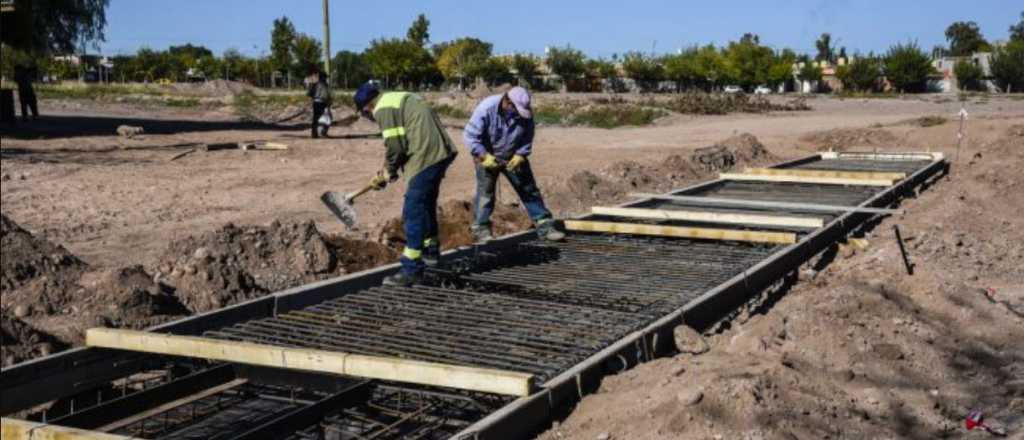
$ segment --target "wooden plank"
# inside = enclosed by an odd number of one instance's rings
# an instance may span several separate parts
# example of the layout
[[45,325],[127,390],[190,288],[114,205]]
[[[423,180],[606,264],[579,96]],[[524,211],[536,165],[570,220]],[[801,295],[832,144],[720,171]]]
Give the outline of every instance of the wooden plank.
[[642,193],[631,193],[630,197],[646,198],[716,206],[725,206],[741,208],[763,208],[832,213],[853,212],[859,212],[879,214],[904,214],[903,210],[883,208],[832,205],[768,201],[690,196],[679,196]]
[[91,346],[159,354],[216,360],[271,367],[337,374],[374,379],[438,386],[508,395],[525,396],[532,392],[532,375],[523,373],[394,358],[370,356],[320,350],[282,347],[244,342],[219,340],[206,338],[103,328],[94,328],[86,331],[86,345]]
[[796,242],[796,233],[732,230],[653,225],[641,224],[590,221],[578,220],[567,220],[563,222],[567,230],[574,231],[614,233],[699,239],[784,244],[791,244]]
[[719,177],[726,180],[749,181],[782,182],[804,183],[838,185],[879,186],[889,187],[893,185],[893,181],[889,179],[856,179],[813,177],[789,176],[757,175],[752,175],[737,173],[722,173]]
[[80,429],[27,421],[3,417],[0,421],[0,439],[5,440],[130,440],[136,438]]
[[786,168],[782,169],[770,168],[747,168],[743,174],[770,176],[787,176],[810,177],[842,178],[849,179],[880,180],[901,180],[906,178],[906,173],[898,172],[882,172],[860,171],[835,170],[821,169],[792,169]]
[[592,207],[592,214],[611,216],[663,220],[677,220],[710,223],[757,225],[766,226],[797,227],[806,228],[818,228],[823,226],[823,220],[819,218],[747,214],[725,213],[698,211],[647,209],[638,208]]
[[938,152],[893,152],[889,153],[867,152],[820,152],[819,155],[822,159],[858,159],[890,161],[895,160],[929,160],[936,161],[944,159],[944,153]]

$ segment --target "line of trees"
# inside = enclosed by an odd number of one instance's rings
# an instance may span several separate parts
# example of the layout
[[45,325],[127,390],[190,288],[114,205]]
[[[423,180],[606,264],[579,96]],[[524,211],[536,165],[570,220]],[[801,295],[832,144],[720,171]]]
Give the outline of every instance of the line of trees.
[[[569,45],[548,48],[544,58],[529,54],[495,55],[492,44],[470,36],[437,43],[430,41],[430,21],[420,13],[403,37],[383,37],[372,40],[363,52],[338,51],[332,59],[332,82],[348,90],[372,78],[382,81],[386,87],[414,89],[470,86],[479,80],[489,84],[516,83],[584,91],[622,89],[628,79],[641,90],[718,90],[727,85],[737,85],[749,91],[762,85],[774,88],[791,80],[822,81],[822,62],[834,66],[844,59],[850,62],[836,68],[836,75],[846,89],[857,91],[879,91],[885,82],[899,92],[925,92],[929,76],[935,74],[930,61],[936,55],[964,56],[980,51],[992,51],[991,77],[1001,89],[1024,90],[1024,11],[1019,22],[1009,27],[1010,42],[1004,45],[991,45],[974,22],[955,22],[945,30],[949,47],[936,47],[930,56],[913,42],[896,44],[883,54],[847,56],[846,47],[839,47],[828,32],[815,41],[815,56],[798,54],[790,49],[776,50],[761,43],[759,36],[748,33],[722,47],[710,45],[688,47],[669,55],[657,55],[634,51],[606,58],[591,58]],[[286,16],[272,22],[269,56],[249,57],[232,48],[218,57],[205,47],[192,45],[172,46],[166,50],[140,49],[135,55],[113,57],[112,80],[145,82],[150,81],[224,78],[249,82],[261,86],[295,84],[321,63],[322,45],[315,37],[298,32]],[[51,58],[40,63],[40,72],[59,78],[76,77],[78,70]],[[981,88],[984,73],[977,67],[964,64],[955,68],[965,87]],[[14,63],[29,56],[17,51],[6,50],[2,67],[6,76]],[[541,81],[542,66],[556,77]]]

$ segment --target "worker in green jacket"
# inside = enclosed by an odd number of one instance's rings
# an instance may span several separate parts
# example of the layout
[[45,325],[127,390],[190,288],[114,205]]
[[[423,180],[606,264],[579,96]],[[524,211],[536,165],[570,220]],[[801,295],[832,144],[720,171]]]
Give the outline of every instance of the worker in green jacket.
[[393,92],[381,93],[374,83],[366,83],[357,90],[354,99],[357,110],[365,117],[378,123],[386,146],[385,168],[370,181],[378,191],[398,179],[400,173],[406,178],[407,186],[402,213],[406,244],[400,260],[402,270],[383,281],[387,285],[408,286],[421,281],[426,266],[437,265],[440,257],[439,227],[437,217],[437,204],[441,182],[447,170],[457,155],[457,150],[437,115],[419,95],[403,92]]

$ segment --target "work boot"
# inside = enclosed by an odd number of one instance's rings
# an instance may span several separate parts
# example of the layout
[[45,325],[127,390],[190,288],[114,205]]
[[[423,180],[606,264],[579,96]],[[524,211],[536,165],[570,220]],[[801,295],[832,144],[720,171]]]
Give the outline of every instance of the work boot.
[[479,244],[483,244],[493,240],[493,236],[490,227],[486,226],[474,225],[471,229],[472,234],[475,242]]
[[441,252],[439,247],[429,247],[423,250],[422,259],[426,267],[435,268],[440,265]]
[[387,277],[382,281],[385,286],[404,287],[409,287],[422,282],[423,276],[421,272],[413,272],[409,273],[404,271],[400,271],[397,273]]
[[536,228],[536,232],[539,238],[553,242],[560,242],[565,240],[566,234],[556,229],[554,220],[547,220],[538,224]]

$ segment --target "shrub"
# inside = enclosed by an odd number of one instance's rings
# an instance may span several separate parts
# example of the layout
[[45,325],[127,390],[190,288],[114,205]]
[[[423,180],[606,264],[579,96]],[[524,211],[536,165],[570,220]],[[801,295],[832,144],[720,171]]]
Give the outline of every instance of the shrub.
[[846,90],[861,92],[869,92],[876,89],[881,71],[880,63],[878,59],[871,57],[855,59],[847,65],[838,68],[837,75]]
[[665,115],[664,111],[632,105],[600,105],[582,109],[570,118],[570,124],[610,129],[622,126],[642,126],[651,124],[658,118]]
[[885,58],[884,69],[887,78],[894,88],[900,92],[925,92],[927,88],[927,80],[929,75],[934,72],[929,56],[920,49],[916,42],[904,44],[898,44],[890,48]]
[[980,67],[969,61],[961,60],[956,63],[954,67],[954,72],[957,78],[959,89],[977,91],[982,90],[982,83],[983,71]]
[[1014,40],[1003,47],[996,49],[993,53],[990,66],[993,77],[998,87],[1007,92],[1020,92],[1024,91],[1024,40]]

